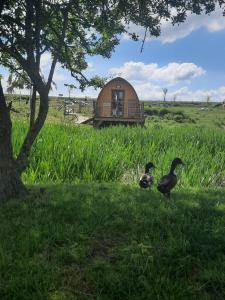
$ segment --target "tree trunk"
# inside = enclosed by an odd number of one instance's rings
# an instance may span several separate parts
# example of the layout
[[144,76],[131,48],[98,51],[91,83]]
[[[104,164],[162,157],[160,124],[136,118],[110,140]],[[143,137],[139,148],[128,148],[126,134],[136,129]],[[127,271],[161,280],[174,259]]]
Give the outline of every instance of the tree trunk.
[[23,173],[27,167],[29,162],[28,161],[31,149],[34,142],[36,138],[43,126],[47,116],[48,112],[48,104],[49,100],[48,96],[48,92],[44,92],[46,93],[39,93],[40,95],[40,105],[38,115],[34,123],[29,129],[23,143],[16,160],[19,172]]
[[21,179],[21,174],[18,172],[14,162],[10,160],[9,161],[5,161],[3,162],[1,156],[0,159],[0,203],[19,196],[27,191]]
[[12,145],[11,138],[11,131],[12,125],[10,117],[10,105],[7,105],[6,102],[5,97],[3,93],[2,87],[0,81],[0,202],[16,196],[22,192],[26,190],[22,182],[21,178],[21,174],[18,170],[16,162],[13,157]]

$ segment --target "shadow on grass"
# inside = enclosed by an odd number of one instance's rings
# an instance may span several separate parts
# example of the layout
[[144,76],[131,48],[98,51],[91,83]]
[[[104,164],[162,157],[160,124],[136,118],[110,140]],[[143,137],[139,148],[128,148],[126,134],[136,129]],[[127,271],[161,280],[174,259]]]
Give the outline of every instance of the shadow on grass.
[[39,193],[39,188],[32,188],[32,192],[27,198],[20,201],[12,201],[0,207],[0,236],[1,240],[0,251],[0,299],[7,299],[105,299],[225,299],[225,293],[225,201],[224,190],[192,191],[175,191],[170,202],[158,193],[114,183],[101,184],[57,185],[45,187],[44,194]]

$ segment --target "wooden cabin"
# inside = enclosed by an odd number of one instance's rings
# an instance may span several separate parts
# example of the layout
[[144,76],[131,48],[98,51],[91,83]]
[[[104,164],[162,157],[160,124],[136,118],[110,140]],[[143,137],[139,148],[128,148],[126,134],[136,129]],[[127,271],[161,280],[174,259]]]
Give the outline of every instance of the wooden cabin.
[[94,127],[100,127],[105,125],[120,124],[144,124],[144,114],[143,103],[140,103],[139,99],[136,92],[130,83],[121,77],[117,77],[108,82],[103,88],[99,94],[95,107],[94,120]]

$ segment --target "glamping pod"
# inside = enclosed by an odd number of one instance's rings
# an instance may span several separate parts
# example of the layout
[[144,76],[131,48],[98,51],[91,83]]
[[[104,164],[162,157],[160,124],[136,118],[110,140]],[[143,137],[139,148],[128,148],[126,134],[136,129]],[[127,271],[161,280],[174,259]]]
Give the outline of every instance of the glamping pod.
[[100,127],[105,125],[118,124],[139,124],[144,125],[144,113],[143,104],[140,103],[136,92],[130,83],[121,77],[117,77],[108,82],[103,88],[99,94],[95,107],[94,124],[95,127]]

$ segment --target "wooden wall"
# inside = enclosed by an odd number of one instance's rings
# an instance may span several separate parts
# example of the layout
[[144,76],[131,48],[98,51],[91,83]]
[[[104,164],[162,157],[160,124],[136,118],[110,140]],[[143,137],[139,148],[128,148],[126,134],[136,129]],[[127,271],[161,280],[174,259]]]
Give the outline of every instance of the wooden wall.
[[96,115],[99,117],[112,117],[112,91],[115,90],[123,90],[124,92],[124,103],[123,116],[120,117],[123,118],[136,118],[140,115],[139,104],[139,100],[137,95],[133,87],[125,80],[122,78],[118,77],[105,84],[107,85],[103,88],[98,97],[96,107]]

